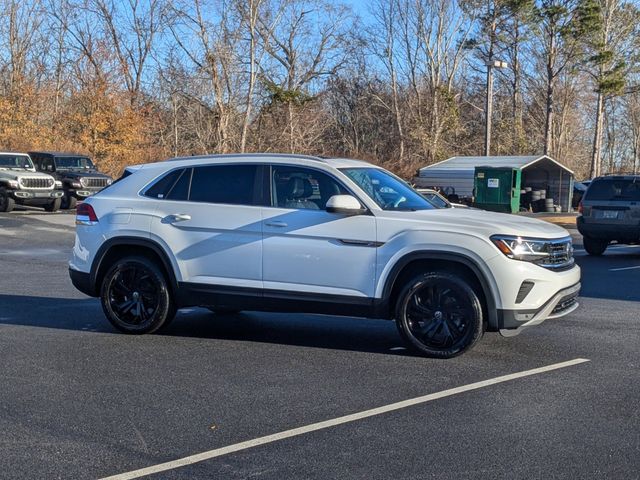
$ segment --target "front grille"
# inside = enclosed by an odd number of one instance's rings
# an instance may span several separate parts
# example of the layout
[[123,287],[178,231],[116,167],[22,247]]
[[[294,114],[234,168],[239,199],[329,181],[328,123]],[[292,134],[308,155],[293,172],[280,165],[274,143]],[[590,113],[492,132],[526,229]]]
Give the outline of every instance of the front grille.
[[557,270],[569,269],[574,265],[573,250],[571,239],[568,238],[557,241],[552,241],[547,244],[547,252],[549,255],[543,259],[539,265],[546,268]]
[[81,180],[81,184],[86,187],[93,188],[103,188],[107,186],[108,179],[103,177],[82,177]]
[[52,178],[40,177],[24,177],[20,179],[20,183],[22,187],[32,189],[50,189],[54,186],[54,181]]

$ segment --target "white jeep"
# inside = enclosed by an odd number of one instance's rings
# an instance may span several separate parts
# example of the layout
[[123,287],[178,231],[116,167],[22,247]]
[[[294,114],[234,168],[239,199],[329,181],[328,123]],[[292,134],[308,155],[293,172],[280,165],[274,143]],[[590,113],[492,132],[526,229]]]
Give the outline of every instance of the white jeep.
[[550,318],[560,317],[576,310],[581,270],[574,263],[571,238],[565,229],[538,220],[471,209],[437,209],[402,180],[383,169],[362,161],[286,155],[257,154],[192,157],[128,168],[122,178],[78,207],[76,240],[69,266],[73,285],[88,295],[100,297],[106,317],[117,329],[129,333],[150,333],[169,323],[179,307],[203,306],[215,311],[251,310],[316,313],[394,319],[406,344],[424,355],[448,358],[470,349],[487,330],[510,335]]
[[60,208],[63,192],[61,183],[56,181],[52,176],[36,171],[33,163],[27,154],[20,153],[0,152],[0,212],[11,212],[16,204],[25,205],[39,206],[50,212],[56,211]]

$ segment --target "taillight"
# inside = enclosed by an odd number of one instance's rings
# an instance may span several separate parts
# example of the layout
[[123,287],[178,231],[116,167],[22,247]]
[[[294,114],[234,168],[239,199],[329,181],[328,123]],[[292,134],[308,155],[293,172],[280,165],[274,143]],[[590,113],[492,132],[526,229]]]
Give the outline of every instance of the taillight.
[[86,203],[81,203],[77,205],[76,216],[76,225],[93,225],[98,223],[98,218],[93,208],[90,204]]
[[578,212],[579,214],[583,214],[583,205],[582,201],[580,201],[578,207]]

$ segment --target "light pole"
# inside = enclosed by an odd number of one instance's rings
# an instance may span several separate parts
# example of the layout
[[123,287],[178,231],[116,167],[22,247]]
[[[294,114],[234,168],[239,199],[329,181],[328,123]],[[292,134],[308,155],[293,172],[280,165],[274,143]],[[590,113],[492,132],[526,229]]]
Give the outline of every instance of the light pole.
[[485,115],[485,135],[484,156],[489,156],[490,154],[492,109],[493,91],[493,68],[505,68],[509,65],[506,62],[497,60],[491,60],[486,63],[487,69],[487,87],[486,92]]

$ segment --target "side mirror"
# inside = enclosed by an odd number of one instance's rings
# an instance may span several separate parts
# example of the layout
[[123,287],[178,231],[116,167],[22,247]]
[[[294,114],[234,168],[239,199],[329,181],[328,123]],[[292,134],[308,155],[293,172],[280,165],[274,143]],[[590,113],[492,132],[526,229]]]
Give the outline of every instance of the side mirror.
[[349,215],[360,215],[366,212],[358,200],[354,197],[350,195],[335,195],[330,197],[326,204],[326,211],[330,213],[335,213]]

